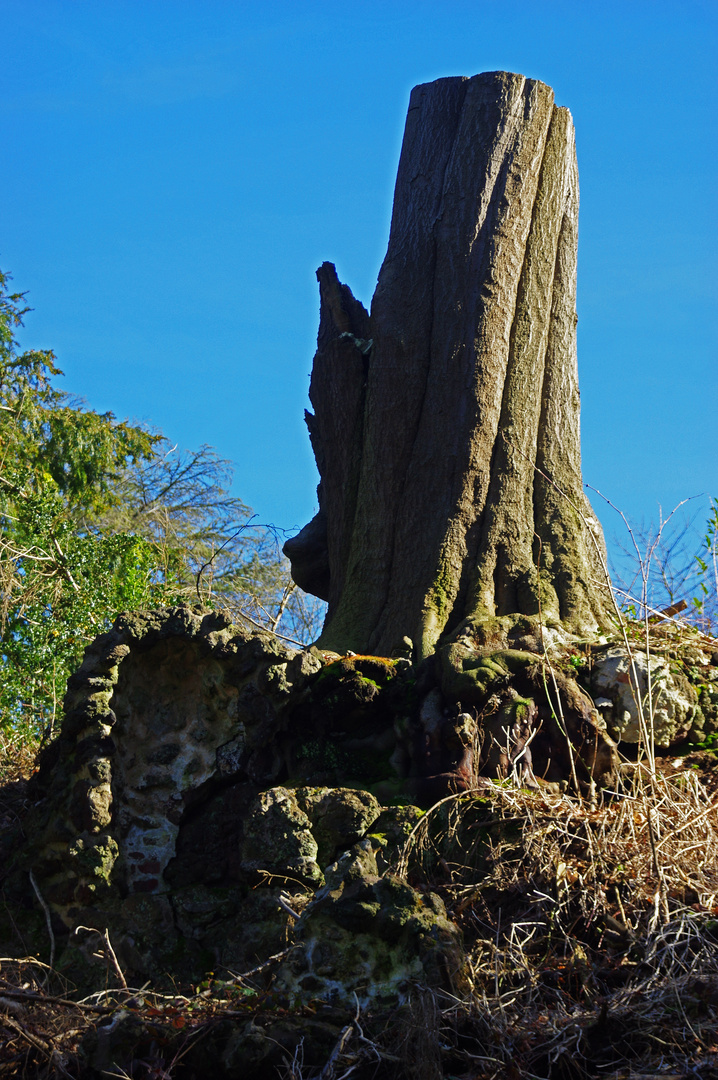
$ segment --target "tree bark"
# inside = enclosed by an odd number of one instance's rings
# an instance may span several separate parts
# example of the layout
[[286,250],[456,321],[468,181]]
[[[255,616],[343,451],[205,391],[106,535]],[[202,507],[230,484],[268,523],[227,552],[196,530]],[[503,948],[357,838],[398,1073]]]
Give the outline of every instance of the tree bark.
[[582,490],[575,313],[578,187],[573,124],[568,109],[556,107],[550,87],[515,74],[496,72],[438,80],[412,90],[396,185],[390,239],[369,315],[327,262],[320,269],[320,326],[310,391],[314,414],[306,417],[320,476],[318,516],[285,546],[298,585],[330,602],[320,643],[327,648],[388,655],[408,636],[420,658],[468,618],[514,614],[537,615],[577,632],[592,632],[606,617],[606,591],[601,572],[602,531]]

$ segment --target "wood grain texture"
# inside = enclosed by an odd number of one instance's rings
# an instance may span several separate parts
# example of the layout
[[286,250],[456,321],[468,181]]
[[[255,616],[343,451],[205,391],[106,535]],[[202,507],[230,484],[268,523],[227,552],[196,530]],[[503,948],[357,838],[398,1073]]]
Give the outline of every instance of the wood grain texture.
[[[315,413],[308,421],[321,478],[318,530],[324,529],[329,608],[321,643],[333,649],[389,654],[408,635],[420,657],[430,653],[438,639],[470,616],[542,612],[574,630],[593,630],[605,615],[597,554],[603,538],[581,487],[575,300],[578,188],[573,126],[568,110],[556,107],[550,87],[516,74],[495,71],[470,78],[448,78],[414,88],[411,96],[396,185],[388,250],[379,277],[369,317],[325,265],[320,272],[322,311],[311,395]],[[302,571],[302,533],[286,549]]]

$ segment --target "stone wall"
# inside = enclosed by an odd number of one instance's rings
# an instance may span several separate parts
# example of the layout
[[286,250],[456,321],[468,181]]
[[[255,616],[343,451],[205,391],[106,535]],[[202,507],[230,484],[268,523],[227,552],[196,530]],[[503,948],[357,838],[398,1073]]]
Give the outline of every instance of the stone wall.
[[[366,959],[396,989],[420,961],[424,975],[445,966],[448,982],[458,976],[457,939],[436,899],[427,902],[396,874],[404,846],[423,809],[452,794],[486,792],[497,779],[555,792],[575,778],[584,790],[615,781],[618,756],[610,731],[629,737],[630,679],[617,646],[581,645],[527,617],[506,617],[464,626],[437,654],[415,667],[408,660],[290,649],[271,634],[247,632],[213,611],[184,607],[122,616],[89,646],[80,669],[69,681],[62,732],[42,753],[30,790],[33,803],[20,846],[6,845],[5,897],[38,909],[28,883],[30,870],[73,971],[84,927],[109,932],[123,967],[140,975],[174,974],[196,979],[206,970],[246,970],[295,944],[277,975],[288,987],[315,984],[318,993],[334,994],[339,956],[356,930]],[[673,674],[685,705],[672,730],[681,737],[701,713],[693,685]],[[336,956],[316,944],[331,922]],[[671,706],[665,677],[656,701],[665,711]],[[496,823],[489,815],[479,830],[488,845]],[[360,985],[345,972],[340,981],[354,992]]]

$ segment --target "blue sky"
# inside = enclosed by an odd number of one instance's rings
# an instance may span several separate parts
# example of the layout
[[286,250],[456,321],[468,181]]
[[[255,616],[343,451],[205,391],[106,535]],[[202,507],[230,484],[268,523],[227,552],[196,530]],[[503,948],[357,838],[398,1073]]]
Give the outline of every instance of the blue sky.
[[[716,166],[718,7],[716,0],[676,2],[462,2],[235,2],[168,0],[0,0],[3,168],[0,173],[0,261],[33,306],[22,343],[56,350],[67,388],[94,408],[154,424],[185,447],[207,442],[235,463],[236,491],[265,520],[291,531],[314,513],[316,476],[303,418],[317,327],[316,267],[327,258],[368,306],[388,237],[392,192],[410,88],[441,76],[507,68],[547,82],[575,118],[580,175],[579,342],[584,477],[636,520],[651,519],[688,496],[717,491]],[[610,513],[598,506],[609,536],[616,528]]]

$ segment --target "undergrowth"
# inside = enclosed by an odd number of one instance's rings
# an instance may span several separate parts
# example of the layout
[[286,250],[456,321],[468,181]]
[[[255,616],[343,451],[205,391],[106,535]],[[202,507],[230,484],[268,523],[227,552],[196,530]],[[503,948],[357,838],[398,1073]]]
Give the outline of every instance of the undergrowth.
[[[464,932],[466,951],[465,985],[454,1001],[443,1000],[440,1008],[442,1039],[453,1048],[455,1076],[634,1077],[698,1068],[690,1075],[709,1076],[702,1067],[718,1068],[716,1009],[718,1005],[718,809],[693,769],[650,780],[642,766],[625,766],[620,791],[605,794],[594,803],[565,796],[543,796],[501,787],[492,792],[494,807],[521,836],[501,842],[492,852],[490,873],[472,883],[459,858],[445,868],[448,880],[430,882]],[[460,839],[468,801],[457,798],[445,826],[446,833]],[[422,820],[414,840],[426,863],[434,847],[429,814]]]

